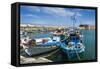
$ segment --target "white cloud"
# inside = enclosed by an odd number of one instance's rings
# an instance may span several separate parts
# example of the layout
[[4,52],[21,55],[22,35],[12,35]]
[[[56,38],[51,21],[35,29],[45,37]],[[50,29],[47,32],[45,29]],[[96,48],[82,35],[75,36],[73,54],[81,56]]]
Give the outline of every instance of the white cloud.
[[40,9],[39,8],[35,6],[31,6],[31,10],[33,11],[40,12]]
[[54,8],[48,7],[43,7],[43,11],[48,14],[50,14],[56,16],[65,16],[63,17],[67,16],[65,17],[70,16],[71,16],[75,13],[74,12],[68,11],[67,9],[67,12],[64,8],[60,8],[54,7],[56,8],[52,7]]
[[20,16],[24,17],[28,17],[37,18],[41,18],[39,16],[32,14],[24,14]]
[[[56,17],[69,17],[74,15],[75,13],[76,11],[77,13],[76,17],[77,16],[83,16],[78,12],[82,10],[83,9],[72,9],[75,11],[65,10],[65,8],[53,7],[44,7],[30,6],[21,6],[27,8],[28,11],[33,12],[34,12],[34,11],[39,13],[43,12],[47,14],[49,14]],[[27,15],[30,16],[34,16],[32,15]],[[34,15],[35,15],[35,14],[34,13]]]
[[40,18],[40,16],[36,14],[33,14],[33,12],[41,13],[50,14],[48,16],[59,17],[63,18],[62,17],[66,18],[64,17],[70,17],[74,15],[75,13],[77,18],[77,16],[81,16],[83,15],[78,12],[82,10],[80,9],[73,9],[73,11],[67,9],[67,11],[65,8],[53,7],[44,7],[30,6],[21,6],[27,8],[27,10],[31,12],[32,13],[26,14],[23,16],[29,17]]

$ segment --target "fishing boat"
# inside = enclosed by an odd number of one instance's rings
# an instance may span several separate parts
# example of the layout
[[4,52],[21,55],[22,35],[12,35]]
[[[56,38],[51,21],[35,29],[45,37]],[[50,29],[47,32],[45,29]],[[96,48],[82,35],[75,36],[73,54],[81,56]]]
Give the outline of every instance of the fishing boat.
[[68,28],[67,34],[67,38],[65,42],[61,43],[60,47],[61,47],[63,52],[65,52],[68,56],[70,58],[75,57],[73,56],[77,56],[80,60],[79,56],[79,53],[81,53],[85,51],[85,47],[82,42],[84,42],[82,40],[83,36],[81,32],[80,34],[80,29],[77,27],[75,27],[76,19],[76,14],[74,14],[71,18],[73,22],[73,26]]
[[[21,37],[21,38],[20,42],[21,40],[20,44],[21,50],[21,55],[23,55],[24,57],[25,53],[29,56],[36,56],[48,53],[52,52],[60,48],[54,44],[56,44],[56,42],[52,42],[51,38],[47,37],[49,38],[41,38],[33,39],[28,36],[25,36]],[[22,53],[23,51],[24,55]]]
[[76,57],[79,53],[83,53],[85,51],[85,47],[82,42],[82,36],[84,36],[80,34],[79,31],[74,29],[75,30],[71,31],[73,30],[69,31],[69,35],[67,39],[66,38],[67,41],[61,43],[60,47],[64,53],[65,53],[69,56],[67,57],[74,57],[76,54]]

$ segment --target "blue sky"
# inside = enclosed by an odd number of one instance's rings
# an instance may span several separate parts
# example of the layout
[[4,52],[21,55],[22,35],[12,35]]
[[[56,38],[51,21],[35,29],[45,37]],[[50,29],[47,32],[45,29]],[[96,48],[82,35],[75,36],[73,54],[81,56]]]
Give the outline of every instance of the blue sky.
[[49,25],[61,25],[72,26],[73,22],[72,24],[73,20],[70,18],[75,15],[76,21],[75,25],[77,26],[81,24],[84,24],[95,25],[95,10],[89,9],[79,9],[73,8],[75,9],[71,8],[66,8],[52,7],[43,7],[39,6],[41,7],[37,6],[21,6],[20,9],[20,16],[21,20],[20,18],[21,24],[34,24]]

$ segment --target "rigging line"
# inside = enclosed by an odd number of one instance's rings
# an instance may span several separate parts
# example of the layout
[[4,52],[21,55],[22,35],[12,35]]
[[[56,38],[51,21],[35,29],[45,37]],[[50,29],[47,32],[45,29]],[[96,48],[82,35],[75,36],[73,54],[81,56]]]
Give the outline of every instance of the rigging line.
[[55,51],[51,53],[46,56],[44,56],[42,57],[47,57],[52,55],[59,51],[61,49],[59,49],[55,50]]
[[[75,52],[78,59],[78,60],[82,60],[81,59],[77,51],[77,49],[76,51],[74,47]],[[76,42],[76,39],[75,40]],[[76,43],[75,44],[76,46]]]
[[78,60],[82,60],[81,59],[77,51],[74,49],[76,53]]
[[70,58],[70,54],[67,50],[68,56],[69,60]]

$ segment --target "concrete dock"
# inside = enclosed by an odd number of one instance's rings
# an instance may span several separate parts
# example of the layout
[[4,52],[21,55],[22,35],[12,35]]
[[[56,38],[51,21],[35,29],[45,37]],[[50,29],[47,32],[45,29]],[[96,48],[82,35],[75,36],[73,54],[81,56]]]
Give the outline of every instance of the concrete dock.
[[27,58],[22,56],[20,56],[20,62],[21,64],[34,63],[41,63],[48,62],[52,62],[52,61],[47,59],[43,57],[34,58],[32,57]]

